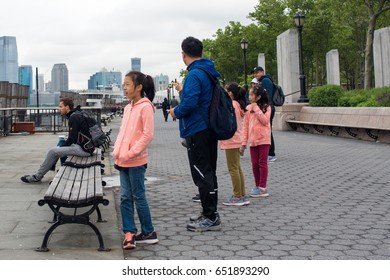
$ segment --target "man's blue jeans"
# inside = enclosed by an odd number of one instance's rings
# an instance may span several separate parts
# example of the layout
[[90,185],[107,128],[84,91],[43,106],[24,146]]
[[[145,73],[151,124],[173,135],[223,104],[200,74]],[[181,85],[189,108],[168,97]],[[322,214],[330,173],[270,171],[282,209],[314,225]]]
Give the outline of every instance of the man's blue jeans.
[[143,166],[136,167],[122,168],[120,171],[121,197],[121,202],[120,206],[121,210],[123,228],[122,229],[124,233],[129,232],[136,234],[137,230],[134,219],[134,203],[135,205],[141,226],[141,230],[143,234],[148,234],[154,231],[149,207],[145,192],[145,187],[144,183],[145,177],[145,167]]

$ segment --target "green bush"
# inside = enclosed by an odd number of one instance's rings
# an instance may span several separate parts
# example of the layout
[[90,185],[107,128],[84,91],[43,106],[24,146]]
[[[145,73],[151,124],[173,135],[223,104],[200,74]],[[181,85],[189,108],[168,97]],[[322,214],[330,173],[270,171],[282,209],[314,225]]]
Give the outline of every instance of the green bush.
[[311,89],[308,94],[309,100],[309,105],[313,107],[337,107],[339,98],[341,97],[344,90],[341,86],[333,85],[326,85],[324,86],[319,86]]
[[377,88],[366,90],[358,89],[360,90],[355,90],[347,91],[343,92],[338,101],[338,106],[341,107],[390,107],[390,87],[385,87],[383,88]]

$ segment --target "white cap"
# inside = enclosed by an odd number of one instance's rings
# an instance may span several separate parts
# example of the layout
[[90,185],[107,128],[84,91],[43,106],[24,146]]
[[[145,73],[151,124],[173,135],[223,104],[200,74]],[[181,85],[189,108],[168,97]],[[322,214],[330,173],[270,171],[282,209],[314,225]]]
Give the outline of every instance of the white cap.
[[252,83],[256,83],[257,85],[258,81],[256,78],[253,78],[251,82]]

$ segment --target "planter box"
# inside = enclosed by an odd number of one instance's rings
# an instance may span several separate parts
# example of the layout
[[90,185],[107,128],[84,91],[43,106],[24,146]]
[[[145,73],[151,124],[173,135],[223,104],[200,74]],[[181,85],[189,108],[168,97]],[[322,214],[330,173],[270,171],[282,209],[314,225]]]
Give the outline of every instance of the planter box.
[[13,123],[12,132],[29,132],[30,134],[34,134],[35,132],[35,122],[15,122],[17,123]]

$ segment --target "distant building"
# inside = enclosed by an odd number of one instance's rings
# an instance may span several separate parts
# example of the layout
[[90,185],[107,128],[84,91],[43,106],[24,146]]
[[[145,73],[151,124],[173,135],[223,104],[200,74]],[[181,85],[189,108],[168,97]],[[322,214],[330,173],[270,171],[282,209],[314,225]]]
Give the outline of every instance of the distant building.
[[141,71],[141,58],[133,57],[135,58],[131,58],[131,70],[134,71]]
[[90,77],[88,81],[88,89],[91,90],[103,89],[112,88],[113,86],[117,86],[121,87],[122,83],[122,73],[118,71],[109,71],[105,68],[104,67],[101,71],[96,73],[91,76]]
[[27,97],[28,95],[27,105],[30,105],[31,94],[33,93],[33,77],[32,66],[30,65],[23,65],[18,68],[18,82],[20,85],[29,86],[28,93]]
[[41,92],[45,91],[44,75],[42,74],[38,74],[38,88],[39,92]]
[[0,37],[0,81],[7,81],[10,83],[18,83],[18,54],[17,50],[16,37],[8,36]]
[[50,92],[68,91],[69,89],[69,81],[68,70],[66,64],[62,63],[60,63],[54,65],[51,72],[51,87]]
[[158,91],[162,90],[166,90],[170,82],[169,81],[169,77],[166,75],[160,74],[159,76],[155,76],[154,80],[155,90]]

